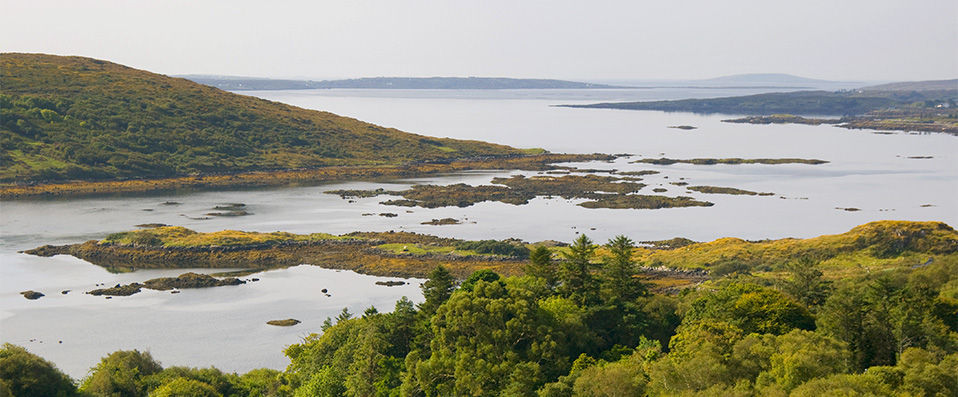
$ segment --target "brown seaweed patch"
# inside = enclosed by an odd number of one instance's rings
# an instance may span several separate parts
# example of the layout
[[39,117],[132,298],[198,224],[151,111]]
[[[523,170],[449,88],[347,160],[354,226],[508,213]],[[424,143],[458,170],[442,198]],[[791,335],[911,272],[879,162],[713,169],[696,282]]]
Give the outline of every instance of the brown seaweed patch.
[[657,159],[642,159],[633,161],[629,163],[643,163],[659,165],[670,165],[680,163],[699,165],[704,165],[727,164],[731,165],[746,164],[765,164],[769,165],[780,164],[805,164],[816,165],[828,163],[828,161],[816,159],[784,158],[773,159],[763,158],[754,159],[732,158],[723,158],[725,159],[711,158],[677,159],[666,158],[664,157]]
[[171,226],[166,224],[160,223],[145,223],[143,224],[139,224],[135,225],[135,227],[142,228],[153,228],[164,227]]
[[587,208],[631,209],[654,209],[697,206],[702,207],[709,207],[714,205],[714,203],[695,200],[694,198],[684,196],[674,197],[651,195],[639,195],[633,194],[621,195],[607,194],[601,195],[594,195],[592,201],[586,201],[577,205]]
[[658,174],[660,173],[659,171],[651,170],[641,170],[639,171],[620,171],[615,174],[621,175],[634,176],[642,176]]

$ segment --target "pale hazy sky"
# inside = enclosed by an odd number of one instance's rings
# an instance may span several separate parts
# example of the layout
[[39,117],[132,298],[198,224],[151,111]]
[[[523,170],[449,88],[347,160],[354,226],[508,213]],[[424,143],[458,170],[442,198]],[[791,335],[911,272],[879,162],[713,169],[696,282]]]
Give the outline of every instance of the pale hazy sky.
[[275,77],[337,78],[379,76],[489,76],[579,79],[660,79],[705,78],[742,73],[789,73],[813,78],[853,80],[917,80],[958,78],[958,0],[900,0],[598,1],[589,0],[567,1],[478,0],[474,1],[234,1],[86,1],[0,0],[0,51],[90,56],[164,74],[212,74]]

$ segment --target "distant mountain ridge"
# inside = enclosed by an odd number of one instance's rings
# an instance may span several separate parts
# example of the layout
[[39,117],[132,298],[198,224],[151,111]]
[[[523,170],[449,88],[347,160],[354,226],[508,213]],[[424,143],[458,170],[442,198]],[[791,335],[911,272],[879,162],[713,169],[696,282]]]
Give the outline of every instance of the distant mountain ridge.
[[776,86],[785,85],[814,85],[826,83],[836,83],[833,81],[807,78],[788,74],[776,73],[756,73],[752,74],[743,74],[724,76],[696,81],[711,84],[736,85],[744,85],[765,86],[772,85]]
[[551,79],[532,79],[477,77],[380,77],[317,81],[309,80],[300,80],[249,78],[225,76],[185,75],[181,77],[203,84],[226,90],[269,90],[292,89],[331,89],[335,88],[350,89],[596,89],[625,88],[611,85]]

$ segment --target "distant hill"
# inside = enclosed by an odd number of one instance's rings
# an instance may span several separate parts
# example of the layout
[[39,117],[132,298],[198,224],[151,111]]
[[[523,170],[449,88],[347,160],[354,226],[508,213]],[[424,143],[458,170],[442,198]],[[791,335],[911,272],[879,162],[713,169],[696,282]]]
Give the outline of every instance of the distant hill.
[[906,107],[918,105],[933,106],[940,103],[954,103],[958,98],[958,87],[953,86],[949,89],[940,89],[957,80],[931,82],[907,82],[887,84],[860,89],[833,91],[802,91],[771,93],[730,97],[657,101],[601,103],[581,105],[559,105],[567,107],[673,111],[703,113],[715,113],[757,115],[771,115],[776,114],[853,116],[894,107]]
[[861,114],[893,105],[899,102],[887,97],[867,97],[853,98],[849,94],[824,91],[797,91],[798,92],[760,94],[744,96],[703,99],[692,99],[661,101],[601,103],[582,105],[561,105],[566,107],[674,111],[710,114],[714,113],[760,115],[783,114],[828,115],[844,115]]
[[859,90],[865,91],[937,91],[958,90],[958,79],[952,79],[950,80],[935,80],[927,81],[905,82],[900,82],[864,87]]
[[433,77],[423,78],[401,77],[383,77],[317,81],[305,80],[292,80],[249,78],[222,76],[185,75],[181,77],[200,83],[226,90],[268,90],[291,89],[328,89],[335,88],[358,89],[586,89],[619,88],[615,86],[580,82],[546,79],[484,78],[486,77]]
[[519,154],[519,149],[473,141],[434,138],[402,132],[325,112],[304,109],[280,103],[231,93],[183,79],[169,77],[90,58],[30,54],[0,53],[1,92],[0,99],[0,178],[1,182],[26,182],[178,176],[192,174],[304,168],[331,165],[373,165],[445,160],[478,156]]

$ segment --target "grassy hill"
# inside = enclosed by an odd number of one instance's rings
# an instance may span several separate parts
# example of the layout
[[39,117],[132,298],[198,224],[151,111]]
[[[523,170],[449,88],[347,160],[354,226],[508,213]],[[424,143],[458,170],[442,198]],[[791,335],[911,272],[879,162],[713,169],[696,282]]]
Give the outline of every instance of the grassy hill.
[[280,103],[230,93],[183,79],[168,77],[96,59],[35,54],[0,53],[2,85],[0,100],[0,182],[47,182],[51,181],[165,177],[196,174],[305,168],[333,165],[377,165],[427,161],[439,161],[480,156],[521,154],[518,149],[480,142],[425,137],[371,124],[325,112],[308,110]]

